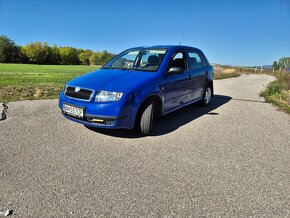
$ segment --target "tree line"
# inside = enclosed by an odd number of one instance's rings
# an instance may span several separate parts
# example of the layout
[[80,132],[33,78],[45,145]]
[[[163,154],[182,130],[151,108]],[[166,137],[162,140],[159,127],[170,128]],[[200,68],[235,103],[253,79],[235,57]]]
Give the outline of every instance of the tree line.
[[284,57],[280,58],[278,61],[274,61],[272,66],[274,66],[272,67],[276,70],[282,70],[286,69],[285,70],[290,68],[290,57]]
[[105,50],[105,51],[100,52],[87,49],[86,50],[72,47],[60,47],[56,45],[52,45],[52,46],[45,42],[34,42],[21,46],[17,45],[14,41],[6,36],[2,35],[0,37],[0,63],[22,63],[37,64],[60,65],[77,65],[81,64],[86,65],[103,65],[115,56],[115,55]]

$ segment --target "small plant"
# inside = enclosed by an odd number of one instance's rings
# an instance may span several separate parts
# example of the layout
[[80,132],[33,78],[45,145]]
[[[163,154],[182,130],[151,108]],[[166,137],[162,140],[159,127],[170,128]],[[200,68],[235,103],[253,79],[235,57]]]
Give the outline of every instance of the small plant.
[[265,98],[266,102],[272,103],[273,104],[278,107],[282,110],[287,112],[290,113],[290,90],[289,92],[290,84],[290,74],[280,73],[282,72],[277,72],[275,76],[276,76],[277,80],[269,84],[264,92],[260,94]]
[[282,93],[283,89],[283,85],[281,83],[274,81],[276,82],[274,82],[270,85],[268,87],[265,91],[264,94],[265,96],[269,96],[278,95]]

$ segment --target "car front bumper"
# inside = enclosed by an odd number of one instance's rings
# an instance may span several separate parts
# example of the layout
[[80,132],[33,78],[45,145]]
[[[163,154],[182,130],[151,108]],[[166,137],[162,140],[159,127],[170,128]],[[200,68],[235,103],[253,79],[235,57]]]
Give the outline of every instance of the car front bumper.
[[[66,96],[61,92],[58,105],[61,110],[63,116],[68,119],[75,122],[88,126],[94,127],[115,129],[122,128],[130,129],[134,127],[134,121],[131,114],[132,109],[130,105],[120,101],[116,102],[108,102],[104,103],[90,102],[73,99]],[[78,107],[84,108],[84,118],[78,118],[64,113],[63,108],[63,104],[68,104],[73,106]]]

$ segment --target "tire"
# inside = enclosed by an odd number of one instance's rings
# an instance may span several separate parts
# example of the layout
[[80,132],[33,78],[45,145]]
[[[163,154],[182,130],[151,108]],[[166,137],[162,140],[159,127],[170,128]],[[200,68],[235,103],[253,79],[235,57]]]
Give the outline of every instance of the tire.
[[202,101],[201,99],[201,104],[202,106],[206,106],[210,104],[211,99],[212,95],[212,87],[209,85],[208,85],[205,90],[203,94]]
[[141,112],[140,123],[140,132],[144,135],[151,135],[151,133],[153,128],[154,116],[155,106],[153,102],[149,102],[151,103],[145,104],[142,114]]

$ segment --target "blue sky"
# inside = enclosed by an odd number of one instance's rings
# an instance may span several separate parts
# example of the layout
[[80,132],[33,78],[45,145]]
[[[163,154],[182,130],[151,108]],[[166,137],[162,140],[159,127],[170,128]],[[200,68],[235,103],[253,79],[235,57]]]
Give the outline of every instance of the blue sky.
[[130,47],[143,45],[178,44],[183,31],[184,35],[182,44],[201,48],[209,58],[210,62],[223,64],[242,65],[258,65],[269,64],[281,57],[290,55],[290,0],[161,0],[77,0],[26,0],[0,0],[0,35],[6,35],[21,45],[35,41],[46,42],[63,46],[72,46],[86,49],[99,50],[107,50],[117,53]]

